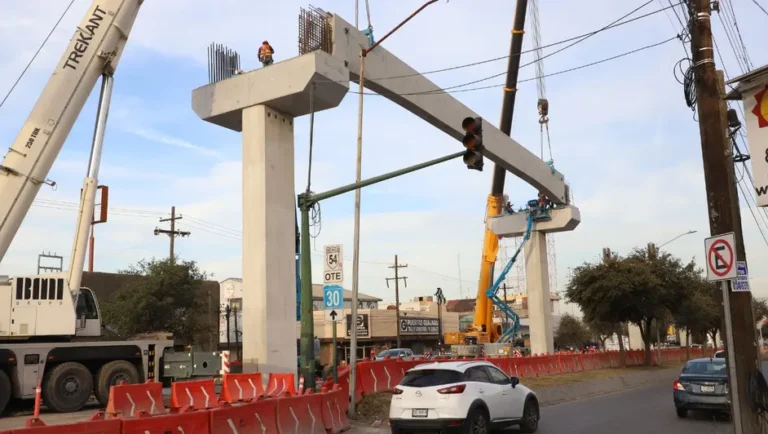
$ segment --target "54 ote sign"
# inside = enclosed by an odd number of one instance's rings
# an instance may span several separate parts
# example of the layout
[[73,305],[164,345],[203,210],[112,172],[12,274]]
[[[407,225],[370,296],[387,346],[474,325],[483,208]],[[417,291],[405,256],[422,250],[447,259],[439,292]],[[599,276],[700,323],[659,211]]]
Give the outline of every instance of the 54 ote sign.
[[323,282],[325,285],[342,284],[343,280],[343,248],[341,244],[337,244],[333,245],[328,245],[324,246],[324,265]]

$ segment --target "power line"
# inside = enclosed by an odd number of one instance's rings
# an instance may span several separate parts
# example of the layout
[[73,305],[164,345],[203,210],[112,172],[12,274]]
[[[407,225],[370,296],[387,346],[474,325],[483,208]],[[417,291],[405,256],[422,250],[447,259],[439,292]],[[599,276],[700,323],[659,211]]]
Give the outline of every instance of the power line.
[[767,10],[756,0],[752,0],[758,8],[760,8],[761,11],[768,16],[768,10]]
[[[540,77],[531,77],[527,79],[521,80],[518,83],[530,82],[538,79],[560,75],[604,63],[649,49],[661,46],[681,37],[677,35],[660,42],[644,46],[637,49],[626,52],[610,57],[593,62],[551,73],[546,74]],[[365,95],[374,96],[386,96],[390,95],[399,96],[434,95],[450,94],[475,91],[503,87],[504,83],[470,88],[469,89],[445,90],[450,88],[444,88],[439,90],[418,92],[406,93],[378,93],[364,92]],[[466,84],[454,86],[452,88],[459,87],[465,86]],[[357,93],[356,91],[350,92]]]
[[0,108],[4,104],[23,77],[40,52],[58,26],[73,4],[75,0],[71,0],[69,4],[61,15],[37,50],[23,70],[17,79],[11,87],[3,99],[0,103]]
[[[683,5],[683,2],[672,4],[670,6],[644,14],[626,21],[622,20],[651,3],[651,0],[610,24],[602,28],[548,44],[531,48],[511,56],[517,56],[534,52],[543,49],[550,48],[581,39],[586,39],[601,32],[619,27],[657,14],[679,5]],[[399,75],[374,78],[366,78],[366,80],[379,81],[390,80],[413,77],[451,71],[485,64],[507,59],[511,57],[510,54],[483,60],[432,70]],[[347,82],[349,80],[321,80],[330,82],[341,83]],[[545,56],[550,56],[565,49],[565,48]],[[497,77],[507,73],[505,72],[490,78]],[[357,94],[357,91],[352,92]]]

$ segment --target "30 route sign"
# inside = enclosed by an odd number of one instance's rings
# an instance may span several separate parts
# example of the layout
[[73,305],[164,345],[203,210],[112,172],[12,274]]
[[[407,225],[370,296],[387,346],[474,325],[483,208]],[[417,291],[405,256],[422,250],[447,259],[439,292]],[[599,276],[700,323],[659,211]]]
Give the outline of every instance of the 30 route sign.
[[332,245],[328,245],[324,246],[324,266],[323,281],[324,285],[337,284],[343,283],[343,248],[341,244],[336,244]]
[[343,288],[339,285],[325,285],[323,289],[324,289],[324,310],[343,309]]
[[705,239],[705,252],[707,275],[709,281],[717,281],[735,279],[737,275],[735,247],[735,239],[733,231]]

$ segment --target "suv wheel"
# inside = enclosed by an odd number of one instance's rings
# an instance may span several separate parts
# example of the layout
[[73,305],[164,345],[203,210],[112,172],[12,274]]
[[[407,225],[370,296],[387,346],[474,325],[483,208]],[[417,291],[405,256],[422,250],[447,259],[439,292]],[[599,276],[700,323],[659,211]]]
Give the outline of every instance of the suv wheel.
[[520,426],[522,432],[529,433],[533,433],[537,431],[540,415],[538,402],[534,399],[528,399],[525,403],[523,412],[522,419]]
[[482,409],[475,408],[469,413],[465,427],[465,434],[489,434],[489,419],[487,413]]

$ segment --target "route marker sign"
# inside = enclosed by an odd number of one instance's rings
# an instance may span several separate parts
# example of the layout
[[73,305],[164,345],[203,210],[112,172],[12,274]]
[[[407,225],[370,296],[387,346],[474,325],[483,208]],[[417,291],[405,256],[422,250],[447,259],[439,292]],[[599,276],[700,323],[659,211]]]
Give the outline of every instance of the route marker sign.
[[707,273],[707,277],[709,281],[717,281],[735,279],[737,275],[735,248],[735,237],[733,232],[730,232],[705,239],[705,253]]
[[746,261],[737,261],[736,264],[737,273],[737,277],[734,281],[732,285],[732,292],[750,292],[748,272]]
[[334,284],[341,284],[343,281],[343,246],[340,244],[335,244],[333,245],[328,245],[324,246],[324,265],[323,282],[325,285]]
[[324,301],[325,317],[327,322],[340,321],[343,317],[343,288],[339,285],[324,285],[323,289],[324,293]]

